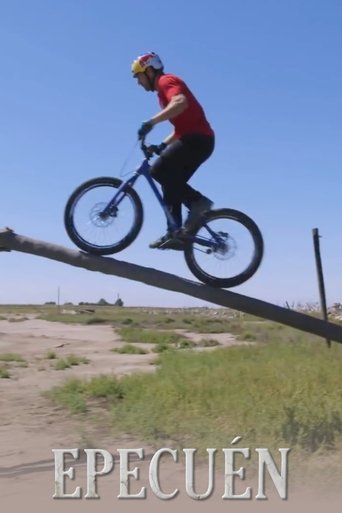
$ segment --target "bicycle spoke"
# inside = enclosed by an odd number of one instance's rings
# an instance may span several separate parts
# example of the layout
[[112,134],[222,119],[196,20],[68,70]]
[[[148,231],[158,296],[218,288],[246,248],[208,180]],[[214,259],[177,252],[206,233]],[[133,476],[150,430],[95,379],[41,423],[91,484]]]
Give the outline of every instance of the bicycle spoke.
[[245,281],[255,272],[261,261],[263,252],[263,244],[261,235],[258,228],[252,220],[240,212],[227,209],[222,209],[209,213],[205,222],[194,235],[194,242],[186,249],[185,256],[190,270],[200,279],[204,282],[214,286],[223,287],[234,286]]
[[99,254],[110,254],[121,250],[128,246],[136,237],[141,227],[143,213],[140,199],[136,192],[129,187],[120,198],[119,204],[108,208],[122,182],[118,180],[104,177],[87,182],[78,188],[69,199],[65,212],[65,225],[68,233],[72,240],[82,249],[89,252]]
[[118,209],[116,215],[109,215],[102,219],[100,215],[113,197],[115,191],[112,187],[104,185],[103,186],[94,188],[87,191],[81,196],[74,208],[73,213],[74,226],[80,237],[95,246],[103,247],[111,245],[115,241],[120,240],[129,230],[134,222],[134,206],[127,195],[122,201]]

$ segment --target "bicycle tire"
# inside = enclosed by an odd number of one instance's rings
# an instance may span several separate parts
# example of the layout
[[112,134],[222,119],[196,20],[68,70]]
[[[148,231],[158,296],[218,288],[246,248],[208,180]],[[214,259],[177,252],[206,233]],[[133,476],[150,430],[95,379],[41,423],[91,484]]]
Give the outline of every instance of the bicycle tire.
[[196,243],[190,242],[186,243],[184,254],[187,266],[193,274],[202,282],[213,287],[220,288],[228,288],[237,286],[245,282],[253,276],[260,266],[264,252],[264,244],[262,235],[258,227],[254,221],[244,213],[233,209],[223,208],[209,211],[204,217],[200,225],[195,230],[191,232],[191,236],[196,236],[201,229],[208,223],[214,220],[223,219],[229,219],[241,224],[249,233],[252,238],[254,249],[253,255],[249,264],[243,271],[234,276],[229,277],[218,277],[207,273],[199,264],[196,259],[194,244]]
[[129,246],[135,240],[141,229],[143,221],[143,207],[140,197],[132,187],[127,186],[125,190],[125,194],[129,199],[132,205],[134,218],[131,226],[127,233],[120,239],[110,244],[102,245],[94,244],[85,239],[79,232],[75,224],[74,214],[78,203],[87,192],[94,190],[103,186],[112,187],[117,190],[123,182],[120,179],[111,177],[99,177],[85,182],[76,188],[69,198],[66,204],[64,214],[64,223],[66,231],[70,239],[74,242],[76,246],[88,253],[99,255],[109,255],[121,251]]

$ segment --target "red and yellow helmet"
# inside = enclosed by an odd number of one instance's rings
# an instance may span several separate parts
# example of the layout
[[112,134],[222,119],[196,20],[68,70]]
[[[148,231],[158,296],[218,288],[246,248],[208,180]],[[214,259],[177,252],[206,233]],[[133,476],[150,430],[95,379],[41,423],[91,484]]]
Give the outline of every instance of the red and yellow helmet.
[[148,67],[152,67],[157,70],[163,70],[163,64],[159,56],[155,52],[150,52],[137,57],[133,62],[131,68],[134,77],[139,73],[144,73]]

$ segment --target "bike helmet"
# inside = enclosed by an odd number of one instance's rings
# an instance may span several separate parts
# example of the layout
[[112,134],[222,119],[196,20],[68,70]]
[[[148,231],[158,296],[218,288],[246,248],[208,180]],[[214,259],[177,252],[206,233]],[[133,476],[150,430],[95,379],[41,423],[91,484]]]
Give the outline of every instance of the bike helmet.
[[163,64],[159,56],[155,52],[151,52],[142,55],[138,57],[133,61],[131,69],[134,77],[139,73],[144,73],[149,66],[150,66],[156,70],[163,70]]

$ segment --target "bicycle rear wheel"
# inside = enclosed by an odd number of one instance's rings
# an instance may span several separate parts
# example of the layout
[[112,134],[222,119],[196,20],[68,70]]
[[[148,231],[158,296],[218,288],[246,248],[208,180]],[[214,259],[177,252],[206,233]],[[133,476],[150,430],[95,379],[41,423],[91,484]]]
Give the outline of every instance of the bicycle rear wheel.
[[186,263],[193,274],[203,283],[220,288],[227,288],[239,285],[251,278],[260,266],[263,256],[264,247],[263,240],[260,230],[253,220],[241,212],[231,209],[210,210],[205,216],[200,226],[190,236],[200,238],[202,242],[187,242],[184,252]]
[[109,203],[122,183],[120,179],[109,177],[100,177],[88,181],[80,185],[71,195],[66,205],[64,215],[64,222],[66,230],[71,240],[81,249],[89,253],[100,255],[112,254],[123,250],[135,240],[141,228],[143,220],[143,209],[141,201],[135,190],[128,186],[125,189],[123,198],[117,206],[111,212],[104,216],[103,211]]

